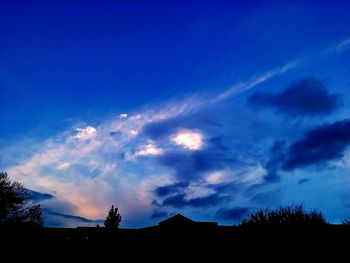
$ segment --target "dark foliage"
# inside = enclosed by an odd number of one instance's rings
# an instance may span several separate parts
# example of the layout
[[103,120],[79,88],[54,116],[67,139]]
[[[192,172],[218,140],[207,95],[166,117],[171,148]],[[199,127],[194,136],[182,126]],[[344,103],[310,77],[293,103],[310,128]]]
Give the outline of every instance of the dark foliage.
[[322,213],[316,210],[313,210],[309,212],[305,211],[302,205],[291,205],[293,206],[281,207],[275,210],[260,210],[252,213],[245,219],[241,221],[241,226],[260,225],[269,225],[273,226],[282,225],[303,225],[307,226],[314,225],[323,225],[327,224],[327,223]]
[[113,204],[111,208],[109,211],[104,223],[105,228],[109,230],[110,231],[114,231],[118,230],[121,220],[121,216],[118,211],[118,207],[114,208],[114,206]]
[[350,219],[344,219],[342,222],[343,225],[350,225]]
[[29,201],[29,195],[27,191],[20,183],[13,181],[9,180],[7,173],[1,172],[0,175],[0,226],[19,225],[25,225],[42,226],[44,223],[44,217],[40,207],[40,205],[31,205]]

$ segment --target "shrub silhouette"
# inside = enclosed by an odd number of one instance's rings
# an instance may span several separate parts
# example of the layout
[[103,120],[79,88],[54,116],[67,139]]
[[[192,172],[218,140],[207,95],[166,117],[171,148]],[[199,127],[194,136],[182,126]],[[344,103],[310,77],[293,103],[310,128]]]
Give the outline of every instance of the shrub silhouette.
[[280,207],[275,210],[261,210],[251,213],[247,218],[242,220],[240,226],[261,225],[269,225],[273,226],[278,225],[324,225],[327,223],[322,213],[316,210],[313,210],[309,212],[305,211],[302,205],[291,205],[293,206]]
[[121,216],[118,211],[118,207],[114,208],[114,206],[113,204],[111,208],[109,211],[104,223],[105,228],[109,231],[114,231],[118,230],[120,222],[121,222]]
[[350,225],[350,219],[344,219],[343,221],[342,219],[342,224],[345,225]]
[[23,225],[42,226],[44,222],[44,218],[41,210],[40,205],[30,205],[30,202],[28,200],[28,194],[26,190],[20,183],[10,180],[6,172],[0,172],[0,226]]

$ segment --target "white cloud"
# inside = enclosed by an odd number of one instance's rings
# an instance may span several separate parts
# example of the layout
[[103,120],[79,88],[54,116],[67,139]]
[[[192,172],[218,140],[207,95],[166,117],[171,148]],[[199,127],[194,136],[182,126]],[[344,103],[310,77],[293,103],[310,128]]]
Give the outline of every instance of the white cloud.
[[216,193],[216,191],[205,186],[206,185],[196,184],[191,184],[185,189],[186,196],[188,199],[199,198],[205,197],[210,195]]
[[124,119],[128,117],[128,114],[124,113],[122,113],[118,116],[122,119]]
[[56,166],[56,169],[60,170],[64,170],[70,167],[70,163],[66,162],[63,162],[59,164]]
[[226,174],[225,171],[215,171],[211,173],[206,177],[206,181],[211,184],[217,184],[223,182],[223,178],[224,179]]
[[133,136],[139,135],[138,134],[139,132],[135,130],[130,130],[129,134]]
[[343,158],[339,160],[335,160],[329,161],[329,166],[333,168],[348,169],[350,168],[350,151],[346,151],[344,154]]
[[153,156],[162,155],[164,151],[162,150],[164,149],[160,148],[153,144],[148,144],[135,153],[135,156]]
[[249,167],[244,173],[244,175],[240,182],[242,182],[246,184],[257,184],[263,182],[264,178],[264,177],[267,173],[266,169],[259,164],[257,164],[257,165]]
[[181,130],[171,137],[171,141],[176,144],[182,146],[186,149],[193,151],[202,149],[204,143],[203,140],[203,134],[197,131],[185,130]]
[[243,184],[250,185],[261,183],[264,179],[267,172],[265,168],[259,164],[242,167],[239,169],[231,170],[227,168],[223,170],[214,171],[207,174],[204,178],[206,182],[210,184],[233,183]]
[[96,133],[96,129],[95,128],[91,126],[88,126],[84,128],[77,128],[76,131],[78,131],[78,135],[77,133],[74,138],[78,140],[84,141],[92,138],[95,137]]

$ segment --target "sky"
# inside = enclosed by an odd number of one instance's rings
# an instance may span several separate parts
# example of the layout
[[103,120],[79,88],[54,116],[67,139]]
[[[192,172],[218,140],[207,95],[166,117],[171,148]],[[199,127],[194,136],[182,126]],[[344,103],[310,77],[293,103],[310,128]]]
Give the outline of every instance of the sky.
[[272,209],[282,205],[303,204],[305,208],[321,210],[329,222],[338,223],[350,217],[350,75],[350,1],[206,1],[134,1],[42,1],[0,1],[0,124],[0,171],[6,171],[11,178],[22,183],[31,193],[31,202],[41,204],[46,217],[45,226],[70,227],[102,223],[111,205],[117,206],[122,216],[122,227],[142,227],[155,224],[177,212],[199,221],[216,221],[223,225],[236,224],[251,212],[261,209]]

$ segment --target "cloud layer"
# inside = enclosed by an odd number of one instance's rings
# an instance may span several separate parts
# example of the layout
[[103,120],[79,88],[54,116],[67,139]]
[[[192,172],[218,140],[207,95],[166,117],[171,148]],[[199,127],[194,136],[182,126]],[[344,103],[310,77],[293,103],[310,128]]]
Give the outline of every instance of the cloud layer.
[[[150,105],[134,112],[117,114],[94,125],[80,123],[55,137],[48,139],[28,158],[9,164],[4,168],[12,178],[23,183],[26,188],[32,189],[32,199],[41,202],[50,220],[50,225],[94,224],[103,218],[112,204],[118,206],[123,216],[123,226],[143,226],[177,212],[184,212],[195,219],[221,220],[225,222],[236,222],[257,206],[278,204],[284,200],[279,189],[281,184],[288,184],[290,191],[296,187],[303,188],[308,176],[300,170],[315,165],[325,164],[346,158],[350,137],[350,121],[336,116],[340,108],[339,97],[328,91],[324,83],[315,78],[299,78],[285,89],[275,94],[256,93],[248,99],[252,104],[275,109],[284,115],[294,117],[284,119],[261,112],[257,113],[255,108],[247,107],[245,100],[230,100],[235,95],[264,83],[266,89],[271,78],[280,76],[304,64],[299,61],[268,71],[246,82],[237,84],[215,95],[191,96],[184,100],[172,101],[158,105]],[[314,120],[306,123],[291,122],[295,116],[313,116]],[[332,113],[338,121],[324,123],[324,116]],[[31,151],[29,144],[17,151]],[[317,180],[311,180],[306,186]]]

